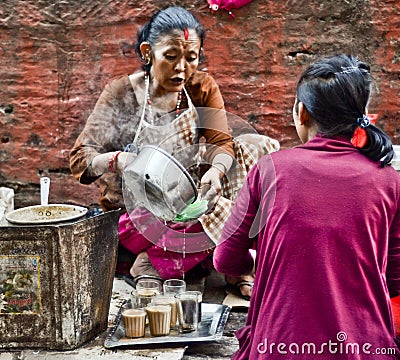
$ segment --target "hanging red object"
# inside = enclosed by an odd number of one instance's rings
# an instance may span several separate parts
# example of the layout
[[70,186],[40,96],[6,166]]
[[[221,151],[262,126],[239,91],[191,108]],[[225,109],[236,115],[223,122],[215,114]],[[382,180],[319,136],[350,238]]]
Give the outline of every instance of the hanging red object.
[[235,17],[231,10],[240,8],[248,4],[254,0],[207,0],[207,1],[212,12],[215,12],[221,9],[228,11],[228,12],[231,17]]
[[379,115],[377,114],[367,114],[368,118],[369,118],[371,123],[374,125],[375,125],[377,120],[379,117]]

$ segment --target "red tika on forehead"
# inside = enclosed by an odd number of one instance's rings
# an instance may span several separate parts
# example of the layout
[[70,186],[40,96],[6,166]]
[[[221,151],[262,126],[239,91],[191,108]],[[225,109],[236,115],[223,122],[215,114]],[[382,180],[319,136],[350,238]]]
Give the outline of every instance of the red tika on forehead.
[[185,28],[183,32],[184,32],[184,36],[187,41],[189,37],[189,32],[187,28]]

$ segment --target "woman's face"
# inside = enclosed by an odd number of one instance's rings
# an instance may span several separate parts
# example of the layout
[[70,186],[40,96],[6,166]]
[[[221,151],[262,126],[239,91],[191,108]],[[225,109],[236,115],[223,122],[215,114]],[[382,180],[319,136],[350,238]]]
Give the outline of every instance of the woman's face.
[[186,40],[184,32],[180,30],[176,30],[172,33],[160,37],[157,43],[153,45],[151,49],[152,57],[152,66],[150,71],[156,90],[161,93],[166,92],[176,92],[180,91],[188,80],[196,70],[199,62],[200,46],[200,39],[195,30],[190,29],[186,35]]

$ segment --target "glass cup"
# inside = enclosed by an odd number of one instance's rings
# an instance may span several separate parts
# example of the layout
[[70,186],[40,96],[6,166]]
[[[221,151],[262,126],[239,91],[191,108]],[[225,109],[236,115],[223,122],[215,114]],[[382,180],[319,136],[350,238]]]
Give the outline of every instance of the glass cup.
[[154,297],[153,296],[151,303],[147,306],[158,305],[166,305],[171,306],[171,317],[170,328],[173,329],[176,327],[177,321],[177,309],[176,300],[173,294],[161,294]]
[[197,295],[198,301],[198,324],[202,323],[201,322],[202,314],[202,292],[200,291],[188,291],[185,293],[192,293]]
[[198,294],[194,292],[183,292],[175,295],[177,303],[177,310],[179,326],[179,333],[186,333],[196,331],[198,328]]
[[161,285],[160,281],[155,280],[151,279],[139,279],[136,284],[136,291],[135,293],[136,297],[136,301],[137,307],[146,307],[151,301],[154,296],[160,294],[161,290]]
[[152,336],[164,336],[169,335],[170,331],[171,317],[171,304],[165,305],[151,305],[149,304],[146,308],[146,312],[148,317],[150,328],[150,332]]
[[163,286],[163,290],[165,294],[173,294],[173,295],[187,291],[186,290],[186,284],[184,280],[178,279],[167,279],[169,280],[165,280]]
[[124,324],[125,332],[126,337],[135,338],[144,337],[145,333],[146,317],[146,311],[143,309],[139,309],[127,308],[122,310],[122,315]]

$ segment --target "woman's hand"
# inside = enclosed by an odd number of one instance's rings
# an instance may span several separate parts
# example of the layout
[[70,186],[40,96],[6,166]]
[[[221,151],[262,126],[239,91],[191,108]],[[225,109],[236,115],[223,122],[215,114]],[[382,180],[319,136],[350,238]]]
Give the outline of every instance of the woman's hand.
[[123,152],[121,153],[120,153],[117,159],[115,166],[115,171],[118,175],[122,176],[122,174],[126,166],[127,166],[135,159],[137,155],[130,152]]
[[200,191],[201,199],[204,199],[208,201],[208,212],[212,209],[220,198],[222,192],[222,188],[220,178],[223,176],[223,172],[216,167],[211,167],[203,176],[201,180],[200,187]]
[[[115,152],[108,152],[110,153],[99,154],[92,160],[90,172],[92,176],[100,176],[105,173],[110,172],[110,159],[117,154]],[[112,163],[112,168],[115,173],[121,176],[125,168],[136,156],[135,154],[128,152],[121,152]]]
[[204,175],[201,180],[200,188],[201,192],[201,198],[208,201],[208,212],[213,209],[220,197],[222,192],[221,178],[229,171],[233,163],[233,159],[230,155],[223,153],[216,155],[213,160],[212,166]]

